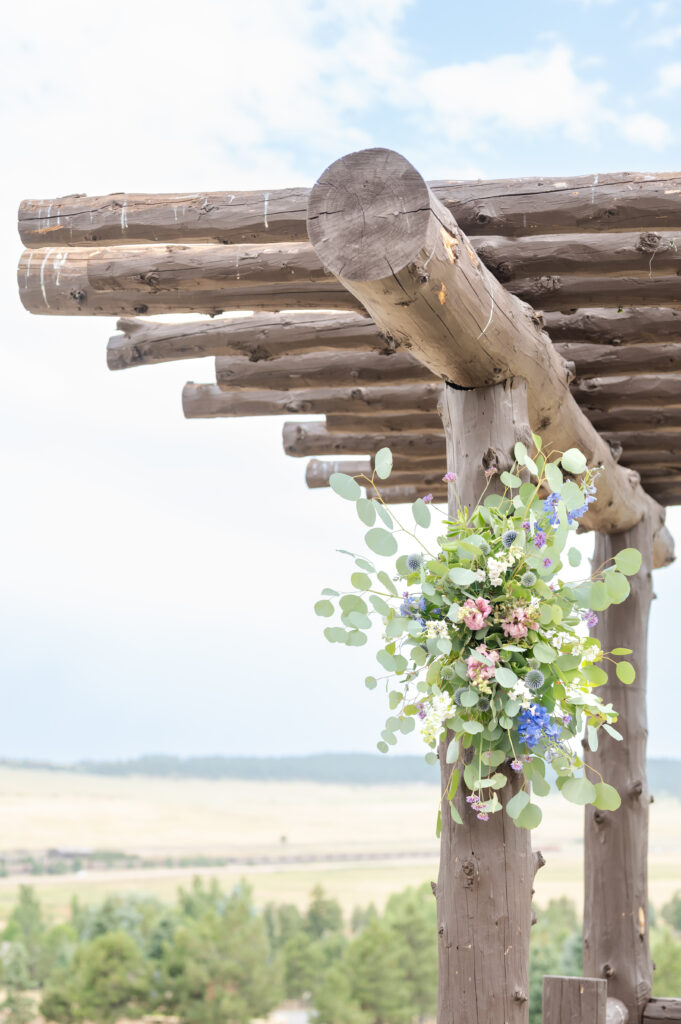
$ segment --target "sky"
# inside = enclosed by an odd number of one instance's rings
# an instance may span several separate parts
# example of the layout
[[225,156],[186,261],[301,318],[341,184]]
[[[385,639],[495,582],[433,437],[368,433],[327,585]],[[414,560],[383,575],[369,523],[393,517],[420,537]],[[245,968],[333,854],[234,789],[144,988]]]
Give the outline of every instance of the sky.
[[[3,326],[0,359],[2,593],[0,599],[1,756],[59,760],[126,758],[144,753],[256,755],[373,750],[386,713],[380,693],[365,691],[362,680],[373,661],[370,650],[329,647],[311,610],[320,588],[344,581],[347,569],[336,548],[360,549],[362,531],[351,507],[326,491],[306,491],[303,462],[283,456],[280,419],[184,421],[180,401],[183,382],[215,379],[211,359],[110,373],[104,356],[114,319],[30,316],[18,301],[14,268],[21,251],[15,213],[22,198],[47,199],[75,192],[238,190],[312,184],[330,162],[351,150],[378,145],[400,150],[428,178],[503,177],[681,169],[681,3],[640,0],[491,0],[479,5],[450,0],[262,0],[249,6],[234,0],[80,2],[27,0],[5,11],[1,39],[3,185],[0,195],[0,256]],[[678,756],[679,672],[675,644],[681,563],[655,574],[649,686],[650,753]],[[667,519],[681,546],[681,513],[672,509]]]

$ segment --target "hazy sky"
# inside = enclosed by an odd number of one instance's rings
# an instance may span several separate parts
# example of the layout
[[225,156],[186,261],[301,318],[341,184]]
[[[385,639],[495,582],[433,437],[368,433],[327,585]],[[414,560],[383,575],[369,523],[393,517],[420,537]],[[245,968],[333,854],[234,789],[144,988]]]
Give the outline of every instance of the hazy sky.
[[[26,0],[6,11],[0,40],[3,107],[2,270],[2,608],[0,756],[63,759],[128,756],[146,752],[255,754],[372,749],[385,714],[381,695],[363,690],[372,654],[327,645],[311,609],[320,587],[345,579],[345,563],[333,548],[358,546],[361,531],[348,504],[304,486],[304,462],[283,457],[280,419],[185,422],[179,405],[182,384],[214,378],[212,360],[109,373],[104,350],[115,320],[29,316],[18,303],[14,268],[20,252],[15,220],[17,202],[78,192],[218,190],[310,185],[330,161],[353,149],[379,144],[401,150],[429,178],[681,169],[681,2],[566,0],[416,3],[404,0],[266,0],[249,5],[231,0],[96,3]],[[653,619],[650,693],[651,753],[678,755],[679,655],[667,638],[677,635],[681,567],[657,573]],[[680,514],[668,516],[681,545]]]

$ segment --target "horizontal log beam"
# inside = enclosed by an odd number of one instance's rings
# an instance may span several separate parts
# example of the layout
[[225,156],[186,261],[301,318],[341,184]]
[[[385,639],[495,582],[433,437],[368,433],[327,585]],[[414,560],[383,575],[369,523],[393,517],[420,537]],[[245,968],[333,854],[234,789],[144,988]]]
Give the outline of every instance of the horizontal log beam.
[[18,271],[19,292],[22,303],[29,312],[44,315],[93,315],[114,316],[155,315],[163,313],[205,313],[213,315],[232,310],[254,310],[273,311],[298,309],[358,310],[360,304],[341,287],[329,279],[326,285],[307,281],[260,286],[238,283],[228,289],[217,284],[212,289],[180,288],[174,291],[152,291],[146,286],[139,285],[130,289],[97,290],[92,283],[91,274],[97,281],[110,250],[48,248],[37,250],[26,250],[20,259]]
[[[447,491],[437,487],[431,492],[423,487],[419,487],[407,485],[389,485],[380,487],[381,498],[387,504],[399,504],[412,503],[419,498],[432,494],[431,500],[436,504],[446,505],[448,498]],[[368,488],[366,497],[374,497],[374,492]]]
[[570,370],[541,331],[534,312],[508,293],[482,264],[463,233],[414,168],[401,155],[385,150],[367,150],[341,159],[326,170],[312,190],[308,208],[308,231],[322,263],[355,295],[381,329],[416,354],[435,375],[466,387],[481,387],[514,377],[526,380],[530,423],[550,449],[580,448],[591,464],[600,466],[598,497],[585,517],[585,526],[606,533],[624,531],[650,512],[661,526],[663,511],[654,509],[638,483],[638,475],[616,464],[610,450],[569,395]]
[[[681,429],[681,410],[677,407],[655,409],[648,407],[640,407],[628,406],[626,402],[622,402],[622,407],[605,411],[594,409],[587,411],[591,422],[601,433],[610,435],[613,431],[629,432],[636,427],[640,428],[639,437],[649,437],[653,439],[656,435],[663,434],[671,430]],[[657,445],[658,441],[654,440],[653,444]]]
[[539,278],[510,281],[506,286],[509,291],[538,310],[568,312],[572,309],[609,306],[620,308],[628,305],[681,308],[681,277],[674,276],[648,277],[567,276],[555,275],[545,275]]
[[567,314],[559,312],[547,312],[543,314],[543,322],[554,343],[575,341],[619,346],[681,340],[681,310],[667,307],[627,307],[579,309]]
[[668,1024],[681,1024],[681,999],[675,998],[654,998],[649,1001],[644,1010],[642,1020],[643,1024],[654,1024],[664,1021]]
[[211,418],[278,415],[289,414],[322,415],[329,413],[338,413],[377,417],[385,413],[396,413],[408,408],[416,412],[435,409],[441,386],[438,381],[349,388],[309,388],[280,391],[265,389],[236,389],[232,391],[224,391],[216,384],[197,384],[190,382],[185,385],[182,395],[184,415],[188,418]]
[[336,473],[343,473],[355,477],[366,476],[371,477],[372,471],[372,465],[371,460],[348,460],[327,462],[311,458],[306,467],[305,477],[308,488],[316,489],[329,486],[330,476]]
[[[148,242],[203,242],[238,243],[306,241],[305,221],[309,192],[305,187],[265,191],[176,194],[117,194],[93,197],[79,195],[50,200],[25,200],[19,208],[19,231],[23,244],[31,249],[54,245],[126,244]],[[489,181],[439,181],[430,183],[434,194],[444,203],[467,233],[517,236],[581,231],[674,230],[681,228],[681,216],[678,198],[681,193],[681,175],[629,173],[561,178],[526,178]]]
[[319,351],[368,352],[394,352],[394,344],[382,337],[371,320],[355,313],[328,314],[297,312],[284,314],[260,313],[249,316],[209,320],[180,324],[165,324],[136,319],[121,319],[117,324],[118,334],[111,337],[107,349],[107,362],[110,369],[116,370],[130,367],[205,356],[246,356],[251,362]]
[[673,373],[681,371],[681,336],[677,342],[640,344],[618,346],[602,344],[568,342],[554,344],[555,349],[562,357],[574,365],[577,378],[590,378],[608,376],[621,376],[625,374],[660,373]]
[[651,278],[663,275],[676,275],[681,269],[681,247],[675,232],[661,232],[627,233],[614,232],[603,234],[543,235],[512,239],[505,237],[471,237],[470,240],[478,255],[500,282],[507,283],[519,278],[549,275],[613,275]]
[[370,417],[357,416],[351,413],[333,413],[326,416],[326,423],[329,433],[338,433],[342,434],[363,433],[373,430],[386,434],[401,433],[412,433],[435,434],[443,436],[443,427],[441,418],[435,411],[431,413],[408,410],[393,414]]
[[373,456],[381,447],[390,447],[393,451],[402,454],[409,451],[418,456],[430,455],[442,459],[442,465],[446,464],[444,436],[415,434],[395,434],[339,435],[330,433],[324,424],[314,422],[306,423],[289,422],[283,425],[283,440],[285,453],[295,457],[341,454]]
[[338,352],[318,352],[297,356],[284,357],[268,362],[253,362],[245,357],[216,357],[216,377],[219,387],[230,390],[236,388],[270,388],[279,391],[307,388],[344,387],[367,385],[413,384],[418,381],[433,382],[433,373],[409,353],[403,351],[392,354],[366,353],[347,356]]
[[590,410],[609,410],[631,406],[657,408],[662,407],[681,406],[681,374],[668,373],[668,374],[644,374],[632,377],[624,376],[601,378],[589,378],[572,385],[572,392],[578,400]]

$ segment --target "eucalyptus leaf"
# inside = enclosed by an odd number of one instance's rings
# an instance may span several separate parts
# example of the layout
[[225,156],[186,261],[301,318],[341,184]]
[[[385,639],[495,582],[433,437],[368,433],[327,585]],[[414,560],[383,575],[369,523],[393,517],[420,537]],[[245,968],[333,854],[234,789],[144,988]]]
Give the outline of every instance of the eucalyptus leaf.
[[374,466],[376,474],[382,479],[387,479],[392,471],[393,461],[392,452],[388,447],[384,447],[377,452],[374,458]]
[[635,575],[640,569],[642,561],[641,553],[636,548],[624,548],[616,554],[614,559],[617,570],[627,576]]
[[523,810],[530,802],[530,796],[525,790],[521,790],[511,798],[506,805],[506,811],[511,818],[515,820]]
[[386,507],[381,503],[377,501],[374,502],[376,509],[377,515],[388,529],[392,529],[393,525],[393,521],[391,516]]
[[514,457],[516,462],[520,465],[524,465],[528,455],[527,448],[522,442],[519,441],[514,444]]
[[338,495],[348,500],[357,501],[361,496],[361,489],[355,478],[343,473],[333,473],[329,479],[329,485]]
[[315,614],[322,617],[329,617],[333,615],[335,610],[331,601],[325,600],[320,600],[314,606]]
[[451,764],[455,763],[458,757],[459,751],[459,742],[454,738],[448,744],[446,755],[446,763]]
[[572,567],[576,567],[580,565],[582,557],[581,552],[577,548],[571,547],[568,551],[568,559],[569,563]]
[[516,826],[530,830],[536,828],[541,822],[543,814],[540,807],[536,804],[528,803],[515,820]]
[[393,581],[384,570],[380,570],[377,574],[378,579],[388,592],[394,596],[398,596],[398,591]]
[[615,811],[621,806],[621,799],[619,794],[615,788],[608,784],[603,782],[599,782],[594,786],[596,794],[593,802],[596,807],[601,810]]
[[547,481],[552,492],[559,492],[563,484],[563,476],[557,464],[551,462],[546,464],[544,471]]
[[472,570],[462,567],[453,567],[449,573],[449,577],[452,582],[456,584],[465,586],[475,581],[476,575]]
[[562,456],[561,463],[565,471],[574,475],[579,475],[585,472],[587,465],[587,460],[581,451],[576,448],[569,448]]
[[372,676],[367,676],[365,679],[365,685],[367,689],[372,690],[376,688],[377,684],[377,679]]
[[616,673],[619,680],[628,685],[634,682],[636,674],[633,666],[628,662],[622,661],[617,663],[616,668]]
[[474,720],[464,722],[463,731],[470,735],[477,734],[483,731],[484,727],[481,722]]
[[622,603],[629,595],[631,589],[627,578],[623,573],[614,570],[604,573],[604,581],[607,593],[612,603],[617,604]]
[[390,607],[384,599],[376,595],[370,595],[369,600],[376,611],[380,614],[386,616],[390,613]]
[[373,526],[376,519],[376,502],[365,498],[359,498],[356,502],[356,507],[357,513],[361,521],[369,527]]
[[372,582],[369,576],[361,572],[356,572],[351,575],[351,584],[358,590],[365,591],[370,589],[372,585]]
[[364,613],[357,611],[353,611],[347,614],[348,623],[358,629],[369,629],[371,626],[371,619]]
[[376,526],[365,534],[365,540],[369,548],[377,554],[387,557],[395,554],[398,549],[397,541],[392,533]]
[[427,504],[426,505],[421,497],[412,504],[412,513],[416,524],[424,528],[429,527],[431,520],[431,514]]
[[561,787],[561,794],[568,800],[576,804],[583,805],[593,802],[596,796],[596,790],[594,785],[587,779],[583,777],[573,777],[565,780]]

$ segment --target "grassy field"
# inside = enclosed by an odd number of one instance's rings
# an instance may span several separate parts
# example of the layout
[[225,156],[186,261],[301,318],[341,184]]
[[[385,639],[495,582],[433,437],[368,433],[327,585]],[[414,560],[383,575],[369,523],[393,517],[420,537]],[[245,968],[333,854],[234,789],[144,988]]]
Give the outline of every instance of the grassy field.
[[[179,885],[187,883],[195,873],[216,877],[227,887],[243,877],[253,884],[257,900],[291,901],[303,906],[313,885],[320,884],[347,908],[371,902],[381,906],[392,892],[436,878],[437,846],[433,830],[438,791],[428,785],[356,786],[284,782],[273,783],[88,776],[55,772],[0,769],[0,850],[40,850],[49,847],[86,847],[155,855],[296,856],[307,858],[341,853],[350,858],[371,852],[376,858],[369,862],[348,860],[341,863],[301,863],[282,866],[253,865],[226,869],[161,868],[82,873],[75,875],[0,878],[0,919],[5,919],[21,881],[32,883],[56,920],[66,916],[72,895],[93,902],[112,892],[137,891],[172,899]],[[582,811],[555,796],[543,801],[544,820],[534,836],[534,846],[543,850],[548,864],[536,877],[536,899],[539,904],[562,894],[581,904]],[[650,876],[652,901],[658,907],[681,887],[681,803],[662,798],[651,806]],[[394,852],[403,855],[398,861],[387,858]]]

